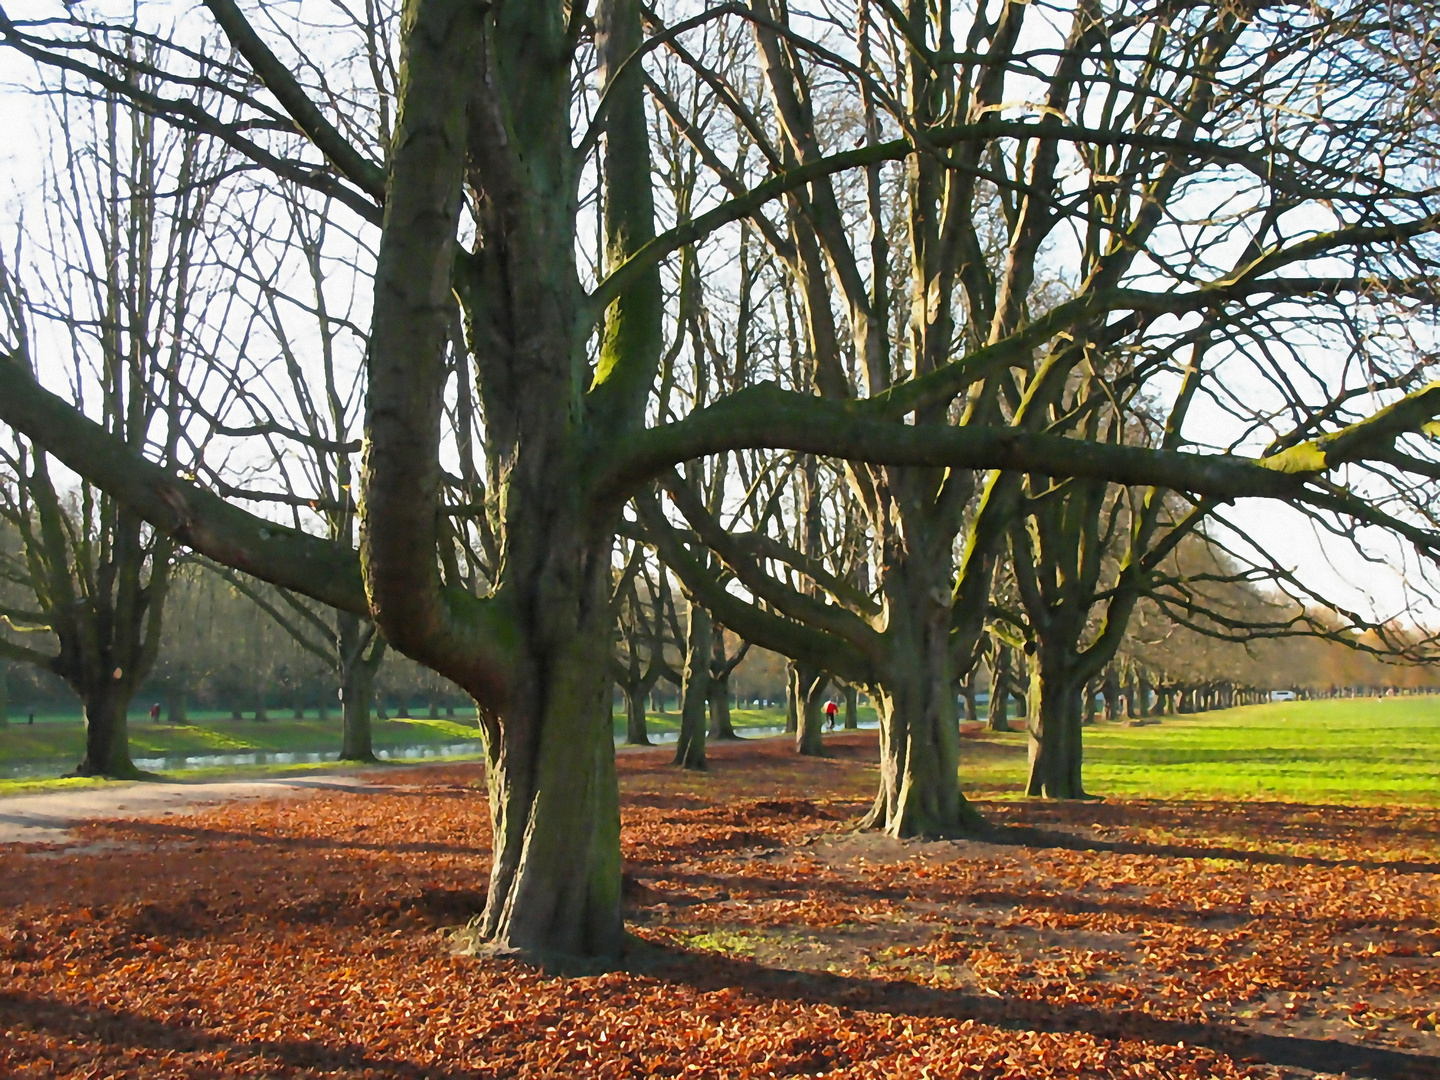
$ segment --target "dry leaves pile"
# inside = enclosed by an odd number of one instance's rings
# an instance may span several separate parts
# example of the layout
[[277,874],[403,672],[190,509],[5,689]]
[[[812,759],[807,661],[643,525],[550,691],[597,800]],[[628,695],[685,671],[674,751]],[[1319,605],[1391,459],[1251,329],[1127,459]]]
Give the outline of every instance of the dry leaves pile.
[[986,842],[899,843],[847,831],[873,785],[873,736],[842,736],[828,761],[797,760],[780,741],[713,748],[709,776],[682,776],[665,767],[666,752],[621,755],[629,916],[638,941],[624,971],[560,978],[512,961],[452,957],[440,929],[461,923],[482,905],[488,870],[486,802],[474,767],[384,772],[384,788],[281,803],[238,803],[190,816],[84,826],[85,854],[0,848],[0,1076],[747,1077],[1208,1077],[1349,1074],[1440,1078],[1440,814],[1427,811],[1125,802],[1068,806],[996,803],[984,809],[1001,828]]

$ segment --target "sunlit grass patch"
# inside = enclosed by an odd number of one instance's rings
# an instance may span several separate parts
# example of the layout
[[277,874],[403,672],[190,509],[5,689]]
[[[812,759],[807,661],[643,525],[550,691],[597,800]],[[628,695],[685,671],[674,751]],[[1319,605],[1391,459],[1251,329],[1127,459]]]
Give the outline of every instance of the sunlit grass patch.
[[[1085,729],[1085,784],[1092,793],[1124,797],[1435,804],[1440,801],[1440,697],[1398,697],[1265,704],[1185,716],[1161,717],[1161,723],[1142,727],[1100,722]],[[961,778],[966,790],[989,797],[1014,797],[1024,792],[1027,733],[989,734],[984,739],[962,744]]]

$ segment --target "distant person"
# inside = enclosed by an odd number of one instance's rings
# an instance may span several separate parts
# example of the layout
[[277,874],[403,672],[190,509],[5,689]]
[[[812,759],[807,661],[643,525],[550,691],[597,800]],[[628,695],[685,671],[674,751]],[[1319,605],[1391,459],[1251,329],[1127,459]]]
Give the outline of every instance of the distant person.
[[825,704],[826,724],[826,730],[833,730],[835,726],[838,709],[838,704],[833,698]]
[[151,705],[149,712],[149,717],[152,724],[158,723],[160,719],[161,706],[158,702]]

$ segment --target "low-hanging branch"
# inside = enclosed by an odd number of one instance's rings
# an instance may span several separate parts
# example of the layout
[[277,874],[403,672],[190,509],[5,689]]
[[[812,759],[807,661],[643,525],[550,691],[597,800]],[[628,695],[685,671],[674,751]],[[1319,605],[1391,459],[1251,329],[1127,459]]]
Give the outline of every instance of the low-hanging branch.
[[1440,411],[1440,384],[1422,388],[1371,418],[1267,458],[1183,452],[1094,442],[1000,426],[907,425],[874,420],[864,402],[828,400],[766,384],[743,390],[676,423],[634,434],[625,452],[606,462],[592,478],[592,497],[602,503],[628,496],[636,487],[680,463],[720,452],[757,448],[795,451],[881,464],[1019,471],[1058,477],[1087,477],[1128,485],[1145,485],[1224,499],[1253,498],[1307,499],[1307,485],[1328,470],[1381,450],[1399,434],[1418,430]]

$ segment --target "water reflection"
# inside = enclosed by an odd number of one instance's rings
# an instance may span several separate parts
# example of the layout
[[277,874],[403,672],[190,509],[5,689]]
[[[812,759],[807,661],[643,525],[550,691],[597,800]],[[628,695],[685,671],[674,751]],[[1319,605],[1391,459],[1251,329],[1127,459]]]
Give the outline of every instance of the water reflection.
[[[254,751],[222,754],[133,758],[137,769],[149,772],[264,765],[295,765],[333,762],[339,759],[339,751],[315,752]],[[400,762],[479,756],[483,751],[483,743],[476,741],[436,745],[416,745],[376,750],[376,757],[382,760]],[[0,779],[37,779],[60,776],[74,766],[72,761],[50,761],[12,764],[0,767]]]
[[[301,765],[338,761],[339,751],[309,752],[251,751],[235,753],[135,758],[134,763],[139,770],[152,772],[267,765]],[[480,757],[483,753],[483,743],[476,740],[438,745],[414,745],[376,750],[376,756],[382,760],[400,763],[411,761],[419,762],[444,758]],[[0,767],[0,779],[44,779],[63,775],[75,766],[69,759],[8,764]],[[785,734],[785,727],[781,725],[736,728],[737,732],[746,738],[764,738]],[[651,744],[660,745],[677,742],[678,730],[650,731]],[[622,734],[616,738],[616,746],[622,746],[625,738]],[[862,722],[861,728],[874,728],[874,722]]]

